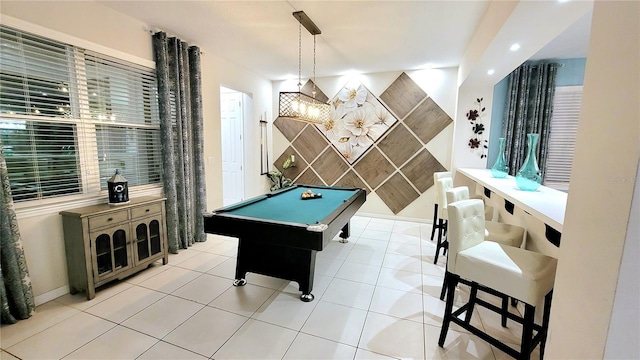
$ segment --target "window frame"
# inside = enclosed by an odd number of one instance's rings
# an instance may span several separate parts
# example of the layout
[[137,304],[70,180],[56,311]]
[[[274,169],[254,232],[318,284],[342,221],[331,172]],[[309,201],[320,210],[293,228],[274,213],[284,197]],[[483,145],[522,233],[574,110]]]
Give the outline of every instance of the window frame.
[[[2,14],[3,26],[9,27],[21,32],[25,32],[48,39],[66,44],[74,50],[74,57],[77,64],[79,56],[84,56],[77,50],[83,50],[99,54],[123,62],[128,62],[155,71],[155,61],[145,59],[65,34],[17,19]],[[105,202],[107,198],[107,190],[100,189],[101,184],[97,183],[87,185],[93,190],[87,191],[83,184],[82,193],[14,202],[14,206],[19,216],[35,216],[80,206],[96,204]],[[87,114],[81,114],[70,119],[63,120],[77,124],[77,144],[88,144],[92,149],[78,149],[80,179],[83,183],[89,178],[87,171],[98,171],[97,159],[94,161],[88,154],[97,148],[97,141],[89,142],[80,138],[85,135],[80,127],[86,127],[90,122]],[[162,182],[157,183],[133,186],[129,187],[130,196],[163,195]],[[55,123],[63,119],[50,117],[2,114],[3,118],[20,120],[37,121]],[[77,101],[83,94],[77,94],[71,101]],[[72,76],[77,76],[80,71],[73,71]],[[86,89],[86,82],[84,87],[79,84],[77,88]],[[84,79],[74,79],[78,84]],[[95,127],[99,122],[94,122],[91,126]],[[92,166],[87,162],[95,162]],[[82,110],[84,106],[76,107]],[[83,58],[80,63],[85,63]],[[162,168],[159,174],[162,175]]]

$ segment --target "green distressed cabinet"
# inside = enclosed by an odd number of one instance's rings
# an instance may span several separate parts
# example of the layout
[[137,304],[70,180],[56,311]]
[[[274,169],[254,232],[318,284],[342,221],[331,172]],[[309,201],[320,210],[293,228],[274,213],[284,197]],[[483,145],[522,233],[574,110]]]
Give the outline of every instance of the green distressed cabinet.
[[109,282],[127,277],[146,268],[155,261],[162,259],[163,265],[168,263],[168,248],[166,236],[165,198],[155,197],[142,197],[132,200],[127,204],[115,206],[104,204],[82,207],[61,212],[64,233],[70,292],[74,294],[81,291],[85,291],[89,300],[95,297],[95,289]]

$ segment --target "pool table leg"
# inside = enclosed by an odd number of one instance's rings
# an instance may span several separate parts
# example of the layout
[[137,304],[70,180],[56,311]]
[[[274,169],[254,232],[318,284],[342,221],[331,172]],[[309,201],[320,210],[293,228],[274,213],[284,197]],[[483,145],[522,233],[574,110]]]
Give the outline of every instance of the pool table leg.
[[300,299],[304,302],[310,302],[314,300],[314,295],[311,293],[313,286],[315,269],[316,251],[305,251],[299,259],[303,260],[302,266],[298,267],[295,277],[294,275],[292,280],[298,282],[299,290],[303,293],[300,295]]
[[315,267],[315,263],[317,251],[315,250],[282,246],[266,243],[262,239],[246,238],[240,238],[239,241],[234,286],[243,286],[247,283],[246,278],[248,272],[270,276],[297,282],[302,293],[300,299],[305,302],[313,301],[314,297],[312,293]]
[[350,235],[350,222],[346,222],[348,223],[342,228],[340,235],[340,238],[342,238],[338,241],[341,243],[348,243],[348,239]]
[[300,297],[300,299],[304,302],[310,302],[314,300],[314,295],[310,293],[306,294],[302,294]]
[[247,270],[243,265],[242,261],[244,258],[244,254],[245,250],[241,245],[243,241],[239,239],[238,253],[237,255],[235,275],[235,279],[232,286],[239,287],[243,286],[247,284],[246,278]]

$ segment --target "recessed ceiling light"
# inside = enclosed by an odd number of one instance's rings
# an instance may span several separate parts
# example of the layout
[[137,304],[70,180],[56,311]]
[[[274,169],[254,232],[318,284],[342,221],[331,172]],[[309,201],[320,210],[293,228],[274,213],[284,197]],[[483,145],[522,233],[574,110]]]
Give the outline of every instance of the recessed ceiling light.
[[520,49],[520,45],[517,43],[513,43],[515,44],[511,45],[510,50],[513,51],[518,51],[516,50]]
[[488,75],[493,75],[495,72],[495,70],[493,69],[489,69],[487,72]]

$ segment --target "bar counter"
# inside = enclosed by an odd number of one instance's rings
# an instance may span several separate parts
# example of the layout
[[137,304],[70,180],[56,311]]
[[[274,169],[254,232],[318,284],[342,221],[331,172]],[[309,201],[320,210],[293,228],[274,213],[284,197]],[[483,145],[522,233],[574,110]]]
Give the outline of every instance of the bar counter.
[[514,176],[508,176],[502,180],[492,177],[490,169],[458,168],[454,178],[454,185],[459,186],[464,185],[469,186],[470,192],[485,196],[485,202],[497,208],[499,221],[524,226],[527,230],[527,238],[526,247],[556,257],[563,226],[568,194],[542,185],[535,191],[525,191],[518,189]]

